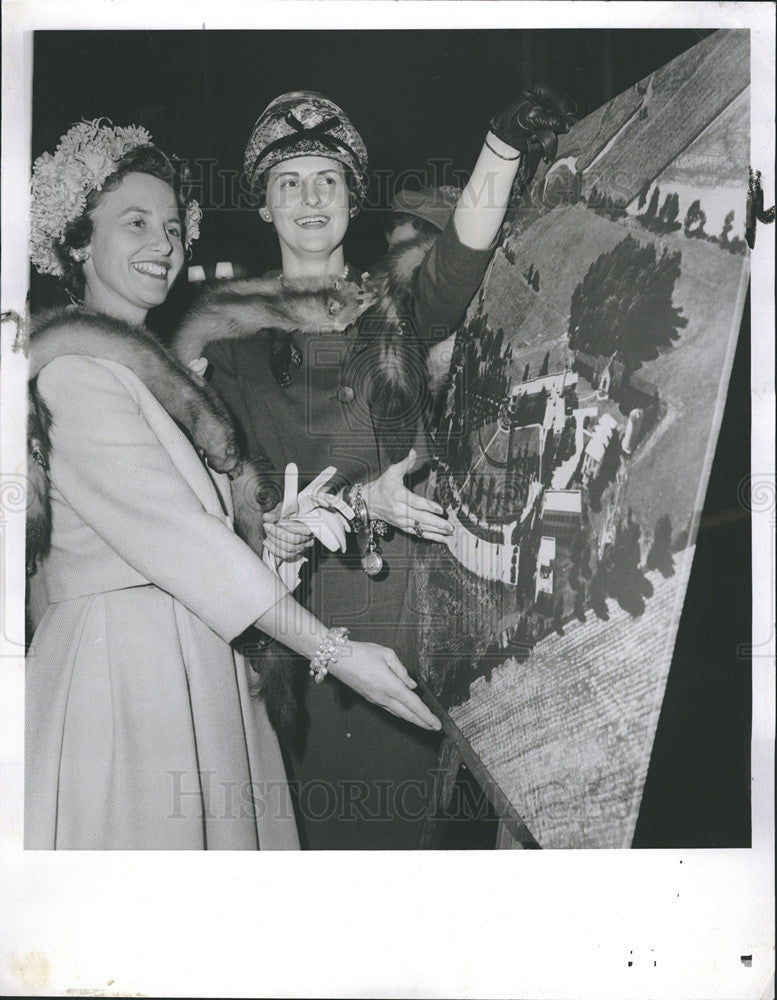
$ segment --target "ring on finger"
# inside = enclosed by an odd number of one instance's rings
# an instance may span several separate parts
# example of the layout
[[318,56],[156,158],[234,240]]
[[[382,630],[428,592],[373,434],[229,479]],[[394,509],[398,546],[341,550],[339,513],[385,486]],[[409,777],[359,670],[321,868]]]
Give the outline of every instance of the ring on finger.
[[418,519],[416,519],[413,524],[413,529],[415,533],[418,537],[423,537],[423,529]]

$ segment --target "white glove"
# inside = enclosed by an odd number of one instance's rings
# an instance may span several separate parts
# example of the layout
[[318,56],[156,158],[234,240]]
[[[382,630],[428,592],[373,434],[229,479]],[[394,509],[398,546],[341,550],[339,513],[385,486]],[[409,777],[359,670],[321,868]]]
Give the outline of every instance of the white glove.
[[[298,469],[294,463],[289,463],[285,469],[284,494],[279,524],[283,519],[301,522],[330,551],[345,551],[347,543],[346,535],[355,512],[341,499],[322,490],[337,472],[336,467],[327,467],[302,492],[298,493]],[[301,567],[308,560],[304,556],[292,561],[279,559],[265,548],[263,560],[283,581],[292,590],[298,584]]]
[[292,518],[304,524],[322,543],[328,550],[345,552],[347,544],[346,534],[350,529],[350,522],[355,512],[340,498],[332,494],[324,492],[324,488],[337,473],[336,467],[327,467],[296,497],[296,508],[292,514],[293,508],[291,504],[287,513],[285,496],[282,511],[282,517]]

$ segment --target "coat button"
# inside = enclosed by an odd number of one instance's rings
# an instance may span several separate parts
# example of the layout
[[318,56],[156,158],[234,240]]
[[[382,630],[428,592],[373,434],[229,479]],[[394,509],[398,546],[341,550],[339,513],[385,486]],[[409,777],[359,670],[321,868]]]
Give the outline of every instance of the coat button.
[[337,393],[337,397],[340,402],[344,404],[350,404],[355,399],[355,393],[352,387],[346,385],[340,387]]

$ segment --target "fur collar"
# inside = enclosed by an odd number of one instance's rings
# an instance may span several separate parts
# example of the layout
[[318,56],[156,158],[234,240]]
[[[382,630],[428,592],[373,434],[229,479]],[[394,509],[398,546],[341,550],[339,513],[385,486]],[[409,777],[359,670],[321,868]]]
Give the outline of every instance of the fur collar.
[[173,356],[146,330],[83,308],[69,308],[45,312],[35,317],[30,342],[30,389],[28,401],[28,470],[30,493],[28,505],[26,558],[28,573],[34,572],[38,560],[47,554],[50,546],[51,525],[48,476],[50,448],[49,431],[52,417],[37,391],[36,379],[43,367],[61,355],[79,355],[117,362],[134,371],[170,415],[186,430],[195,446],[215,470],[235,474],[240,466],[234,426],[226,408],[218,394]]
[[318,281],[286,281],[279,275],[258,278],[223,282],[205,291],[185,316],[173,339],[173,351],[185,363],[201,357],[207,345],[214,342],[250,336],[263,329],[274,329],[286,331],[331,329],[344,330],[356,319],[364,305],[364,294],[359,285],[349,280],[335,280],[325,285]]
[[208,344],[250,336],[262,329],[275,329],[289,332],[319,329],[346,330],[372,304],[382,311],[391,303],[399,301],[410,289],[415,276],[434,239],[420,237],[388,250],[361,286],[350,280],[338,280],[323,284],[317,280],[292,282],[275,275],[236,281],[223,282],[205,291],[186,316],[176,334],[173,343],[174,353],[185,362],[200,357]]

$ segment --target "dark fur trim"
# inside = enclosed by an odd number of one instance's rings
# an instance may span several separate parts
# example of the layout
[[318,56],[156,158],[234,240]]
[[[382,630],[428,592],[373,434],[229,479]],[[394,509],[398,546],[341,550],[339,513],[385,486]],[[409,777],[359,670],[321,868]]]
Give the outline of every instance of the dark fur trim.
[[237,473],[240,464],[234,426],[226,407],[217,393],[162,346],[158,340],[143,329],[110,317],[80,308],[54,311],[37,316],[30,342],[30,379],[35,379],[43,367],[59,356],[79,355],[117,362],[132,370],[138,376],[166,410],[190,435],[194,444],[217,472]]
[[258,643],[249,642],[242,650],[249,668],[248,688],[250,696],[263,701],[269,718],[282,746],[302,749],[305,715],[303,704],[304,687],[307,680],[307,668],[299,656],[277,641],[270,638],[257,630],[249,630],[257,635]]
[[39,559],[46,555],[50,546],[51,524],[48,471],[50,415],[37,391],[37,376],[49,362],[63,355],[79,355],[119,362],[135,372],[166,410],[189,434],[194,444],[216,470],[236,474],[240,465],[233,423],[223,402],[215,392],[171,355],[149,334],[142,329],[84,309],[68,309],[47,312],[36,317],[30,344],[30,382],[28,412],[28,467],[29,489],[26,554],[28,574],[34,572]]
[[380,298],[400,301],[411,288],[416,275],[427,254],[439,235],[436,231],[434,234],[421,234],[417,237],[397,244],[386,251],[367,279],[367,286],[372,293]]
[[319,281],[286,281],[279,277],[269,277],[222,283],[205,292],[184,318],[173,340],[173,351],[185,363],[201,356],[206,345],[215,341],[245,337],[267,328],[290,331],[343,330],[354,322],[363,304],[361,289],[351,282],[335,281],[323,288]]
[[[201,356],[206,346],[214,341],[251,336],[263,329],[287,330],[345,329],[359,319],[359,348],[376,352],[370,389],[370,405],[376,416],[376,429],[392,460],[403,458],[417,429],[419,399],[423,399],[427,384],[425,358],[417,337],[407,335],[405,307],[416,273],[434,239],[428,237],[402,244],[388,252],[363,289],[348,281],[321,287],[320,282],[290,282],[274,277],[222,283],[207,291],[188,313],[174,338],[174,350],[184,362]],[[251,692],[265,702],[272,723],[284,743],[299,729],[298,703],[295,694],[302,673],[298,658],[279,643],[268,639],[247,656],[253,672]],[[262,510],[272,509],[281,498],[282,486],[275,501],[257,494],[268,486],[267,471],[247,464],[231,484],[237,533],[260,555],[263,550]],[[367,295],[375,303],[359,317]]]
[[371,352],[374,360],[367,368],[370,374],[369,399],[376,434],[390,461],[397,462],[403,459],[414,442],[430,403],[428,348],[412,327],[412,305],[413,287],[419,268],[436,239],[436,234],[420,234],[417,238],[398,244],[387,252],[367,280],[367,287],[375,301],[370,309],[360,317],[357,349]]

